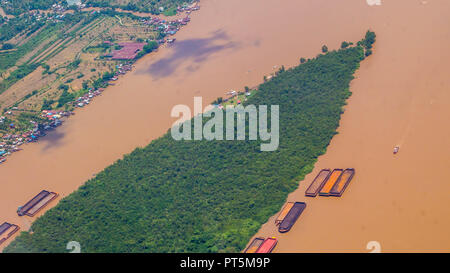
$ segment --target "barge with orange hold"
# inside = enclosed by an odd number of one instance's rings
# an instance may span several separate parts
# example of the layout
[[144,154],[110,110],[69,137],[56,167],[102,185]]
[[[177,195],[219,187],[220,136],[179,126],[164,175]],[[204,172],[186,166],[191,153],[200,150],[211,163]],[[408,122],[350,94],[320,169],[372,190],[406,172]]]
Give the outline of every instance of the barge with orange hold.
[[331,170],[329,169],[322,169],[305,192],[305,196],[310,197],[316,197],[319,192],[322,188],[328,179],[331,173]]
[[341,197],[347,187],[353,178],[355,173],[355,171],[353,168],[349,168],[344,171],[339,179],[334,185],[330,192],[330,196],[332,196]]
[[343,169],[334,169],[332,173],[330,175],[328,179],[321,189],[319,193],[320,196],[330,196],[330,192],[335,184],[340,178],[343,172]]
[[291,209],[294,205],[294,202],[288,202],[284,207],[275,221],[276,226],[277,225],[281,224],[281,223],[285,218]]
[[288,213],[279,226],[279,229],[278,229],[280,233],[284,233],[289,231],[295,223],[306,207],[306,203],[302,202],[295,202],[293,206],[289,211]]
[[256,237],[244,252],[245,253],[256,253],[256,252],[263,243],[265,241],[264,238],[258,237]]

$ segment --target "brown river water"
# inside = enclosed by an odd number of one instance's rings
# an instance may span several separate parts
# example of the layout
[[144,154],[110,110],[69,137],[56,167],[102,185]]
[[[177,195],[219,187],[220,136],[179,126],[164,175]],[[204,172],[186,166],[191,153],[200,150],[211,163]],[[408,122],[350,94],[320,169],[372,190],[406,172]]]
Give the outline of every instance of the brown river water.
[[[331,49],[338,48],[341,41],[359,41],[369,28],[377,33],[374,55],[363,62],[351,86],[352,96],[349,100],[338,131],[325,155],[320,157],[313,171],[288,198],[289,201],[307,201],[308,207],[289,233],[279,234],[271,218],[256,236],[275,236],[280,240],[274,252],[314,252],[325,251],[348,252],[368,252],[365,245],[370,241],[379,241],[382,251],[450,251],[450,180],[450,128],[447,124],[450,117],[450,80],[449,76],[450,50],[450,0],[384,0],[380,6],[369,6],[365,0],[245,0],[202,0],[200,11],[193,13],[191,23],[177,34],[177,42],[140,60],[133,71],[122,78],[89,106],[80,110],[62,126],[38,143],[27,145],[24,150],[11,156],[0,168],[0,222],[7,221],[28,228],[34,218],[16,216],[16,209],[44,188],[59,193],[62,197],[67,196],[95,174],[138,146],[144,146],[167,131],[175,119],[170,117],[171,107],[180,103],[193,106],[193,96],[203,96],[203,102],[211,102],[231,89],[242,90],[244,86],[255,86],[277,66],[284,65],[288,67],[298,64],[300,57],[314,57],[324,43]],[[355,177],[342,198],[305,198],[304,191],[318,171],[324,168],[352,167],[356,169]],[[400,152],[393,157],[392,148],[400,144]]]

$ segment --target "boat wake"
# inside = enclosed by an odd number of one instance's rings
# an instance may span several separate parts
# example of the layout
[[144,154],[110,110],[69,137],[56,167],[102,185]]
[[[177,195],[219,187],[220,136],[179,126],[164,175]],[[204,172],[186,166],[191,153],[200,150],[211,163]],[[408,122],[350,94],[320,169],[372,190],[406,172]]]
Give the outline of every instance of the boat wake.
[[366,0],[367,4],[370,6],[376,6],[374,5],[380,6],[382,4],[381,1],[382,0]]

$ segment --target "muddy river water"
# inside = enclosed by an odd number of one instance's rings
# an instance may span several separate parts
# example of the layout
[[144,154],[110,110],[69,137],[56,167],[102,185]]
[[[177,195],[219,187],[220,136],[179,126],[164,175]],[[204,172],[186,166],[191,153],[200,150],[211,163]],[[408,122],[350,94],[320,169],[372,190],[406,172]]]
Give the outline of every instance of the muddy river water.
[[[363,62],[351,86],[352,96],[349,100],[338,131],[325,155],[320,157],[313,172],[302,181],[298,190],[288,196],[289,201],[307,201],[308,207],[289,233],[278,234],[271,218],[256,236],[276,236],[279,240],[275,252],[350,251],[366,252],[367,241],[378,241],[383,251],[450,251],[450,182],[450,129],[448,122],[450,115],[450,80],[449,76],[450,50],[450,0],[382,0],[380,5],[370,5],[364,0],[331,0],[202,0],[200,12],[193,13],[191,23],[177,34],[175,43],[138,61],[134,70],[120,79],[89,106],[80,110],[62,126],[37,143],[26,145],[24,150],[11,156],[0,168],[0,222],[6,221],[20,225],[26,231],[34,218],[16,216],[17,208],[43,189],[58,192],[62,197],[67,196],[95,174],[138,146],[144,146],[167,131],[174,120],[169,114],[173,106],[181,103],[193,106],[193,96],[202,96],[207,103],[233,89],[242,90],[244,86],[255,86],[282,64],[288,67],[298,64],[300,57],[314,57],[325,43],[331,49],[338,48],[343,40],[354,41],[361,39],[369,27],[377,33],[377,40],[373,55]],[[342,198],[306,198],[304,191],[318,171],[324,168],[354,167],[357,174]],[[400,144],[400,152],[393,157],[392,148]]]

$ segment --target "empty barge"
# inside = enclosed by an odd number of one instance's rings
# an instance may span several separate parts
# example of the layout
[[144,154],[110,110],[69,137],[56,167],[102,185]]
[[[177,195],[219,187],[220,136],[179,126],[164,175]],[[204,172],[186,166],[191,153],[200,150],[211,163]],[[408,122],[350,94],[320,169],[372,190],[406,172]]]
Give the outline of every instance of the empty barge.
[[275,221],[276,226],[277,225],[281,224],[281,223],[289,212],[294,205],[294,202],[288,202],[284,207]]
[[271,253],[275,247],[277,243],[277,239],[274,237],[270,237],[272,238],[267,238],[259,247],[256,251],[255,253]]
[[330,192],[330,196],[334,196],[341,197],[346,188],[349,184],[353,177],[355,173],[355,171],[353,168],[349,168],[344,171],[339,179],[334,185]]
[[343,169],[334,169],[332,173],[330,174],[328,179],[324,185],[323,186],[319,193],[320,196],[330,196],[330,192],[335,184],[340,178],[343,172]]
[[244,252],[245,253],[256,253],[256,252],[262,244],[264,242],[264,238],[258,237],[256,237]]
[[19,207],[18,211],[17,212],[19,216],[23,216],[26,215],[32,217],[50,202],[58,196],[58,194],[56,193],[43,190],[32,199],[29,201],[23,206]]
[[306,203],[302,202],[295,202],[295,203],[286,216],[281,223],[278,229],[280,233],[284,233],[289,231],[295,223],[306,207]]
[[11,224],[7,222],[4,222],[4,223],[0,225],[0,245],[9,238],[20,229],[19,228],[17,225]]
[[328,179],[331,173],[331,170],[329,169],[324,169],[319,172],[319,173],[315,178],[311,184],[308,188],[305,193],[305,196],[310,197],[316,197],[317,195]]

